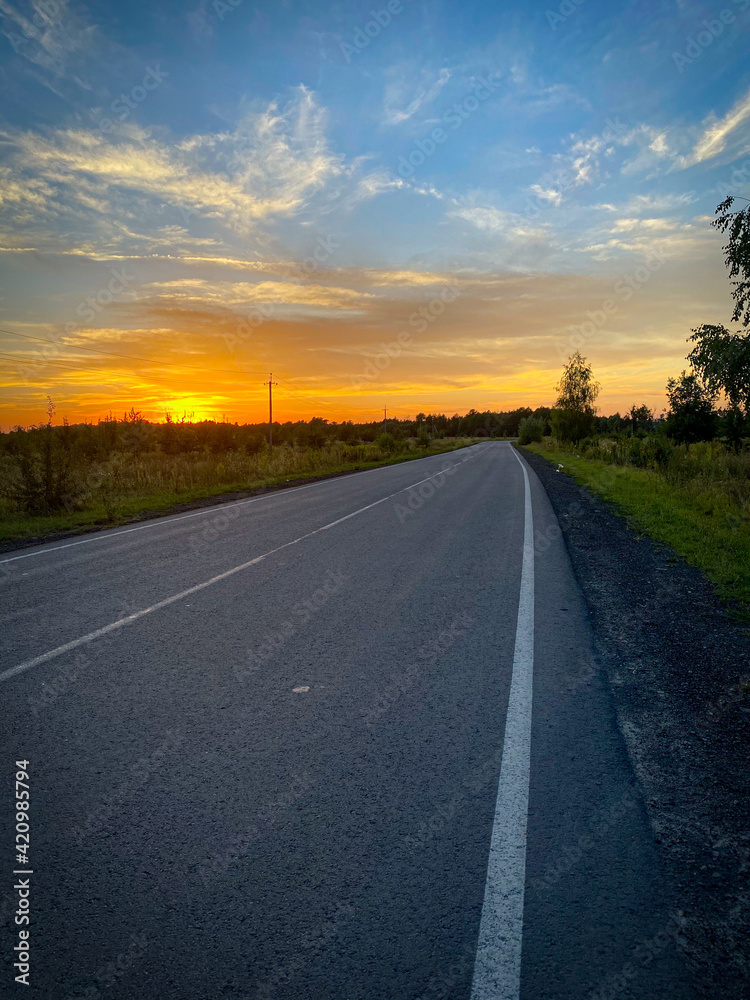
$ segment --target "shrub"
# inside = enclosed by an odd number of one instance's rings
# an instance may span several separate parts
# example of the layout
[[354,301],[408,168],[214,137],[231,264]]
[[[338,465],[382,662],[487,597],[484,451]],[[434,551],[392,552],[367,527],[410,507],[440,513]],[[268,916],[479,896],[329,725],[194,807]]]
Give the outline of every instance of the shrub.
[[596,424],[596,417],[594,413],[576,411],[571,409],[553,409],[550,420],[553,437],[558,441],[577,443],[592,433]]
[[393,453],[397,447],[397,442],[394,436],[388,432],[383,432],[378,436],[376,443],[381,450],[389,454]]
[[519,435],[518,444],[525,445],[534,442],[541,442],[543,438],[544,424],[543,419],[531,416],[521,419],[519,427]]
[[45,515],[72,507],[75,492],[68,427],[53,428],[50,422],[35,438],[27,437],[15,454],[17,476],[8,491],[10,497],[22,511],[31,515]]

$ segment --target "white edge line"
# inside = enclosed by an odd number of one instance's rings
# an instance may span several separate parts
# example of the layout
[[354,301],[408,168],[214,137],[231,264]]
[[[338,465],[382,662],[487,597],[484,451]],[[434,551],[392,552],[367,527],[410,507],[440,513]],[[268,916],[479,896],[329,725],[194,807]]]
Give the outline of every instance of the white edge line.
[[[408,463],[404,462],[391,464],[372,469],[332,476],[318,482],[303,486],[287,489],[280,487],[265,495],[225,504],[217,503],[203,510],[183,515],[161,515],[146,523],[134,527],[101,532],[86,538],[51,547],[42,547],[44,543],[34,550],[0,560],[0,565],[54,552],[89,543],[114,539],[125,534],[173,523],[195,517],[213,513],[270,499],[282,498],[297,492],[328,484],[341,479],[351,479],[367,474],[397,468]],[[408,461],[415,462],[440,456],[433,455]],[[449,455],[465,449],[455,449],[443,455]],[[467,446],[467,450],[478,447],[481,442],[474,445]]]
[[534,572],[533,513],[528,472],[516,450],[510,446],[521,466],[524,478],[524,541],[518,613],[510,693],[506,719],[501,767],[472,985],[471,1000],[519,1000],[520,992],[530,765],[534,646]]
[[0,683],[25,671],[49,661],[63,654],[93,641],[98,638],[134,622],[147,615],[170,605],[186,597],[201,591],[212,585],[228,578],[299,542],[332,528],[404,492],[447,473],[444,468],[433,475],[412,484],[337,519],[224,572],[119,620],[63,645],[8,669],[0,674]]

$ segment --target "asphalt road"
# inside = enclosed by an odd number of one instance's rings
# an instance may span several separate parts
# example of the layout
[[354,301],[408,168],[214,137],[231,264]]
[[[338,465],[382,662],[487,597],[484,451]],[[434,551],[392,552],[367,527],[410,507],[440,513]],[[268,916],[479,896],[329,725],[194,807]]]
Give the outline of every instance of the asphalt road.
[[[359,1000],[680,998],[692,996],[680,954],[679,919],[617,723],[606,683],[593,659],[590,628],[555,518],[539,481],[507,443],[487,443],[465,450],[7,555],[0,560],[2,583],[0,694],[3,705],[2,996],[176,1000]],[[13,770],[17,758],[31,762],[31,987],[13,982]]]

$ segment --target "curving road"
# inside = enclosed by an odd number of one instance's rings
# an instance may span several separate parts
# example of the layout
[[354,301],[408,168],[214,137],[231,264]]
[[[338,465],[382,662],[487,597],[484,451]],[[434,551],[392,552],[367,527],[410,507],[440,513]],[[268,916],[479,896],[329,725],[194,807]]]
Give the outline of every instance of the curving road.
[[[2,759],[7,788],[17,759],[29,759],[31,794],[31,996],[125,1000],[372,1000],[586,1000],[691,997],[677,942],[680,927],[605,683],[593,658],[589,625],[555,517],[536,477],[508,443],[490,444],[7,555],[2,560]],[[3,996],[15,995],[12,858],[7,849],[3,887]],[[11,792],[2,811],[3,843],[12,843]]]

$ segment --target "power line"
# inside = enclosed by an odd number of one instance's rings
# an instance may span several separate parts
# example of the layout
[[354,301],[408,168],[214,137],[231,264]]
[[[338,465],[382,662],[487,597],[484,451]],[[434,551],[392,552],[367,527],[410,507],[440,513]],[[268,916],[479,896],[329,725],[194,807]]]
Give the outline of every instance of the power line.
[[269,371],[269,379],[268,383],[263,383],[268,385],[269,393],[269,448],[273,448],[273,406],[272,389],[274,385],[278,385],[278,383],[273,381],[273,373]]
[[294,387],[292,383],[278,375],[276,376],[287,388],[287,390],[304,397],[315,403],[320,403],[324,405],[336,405],[326,400],[314,397]]

